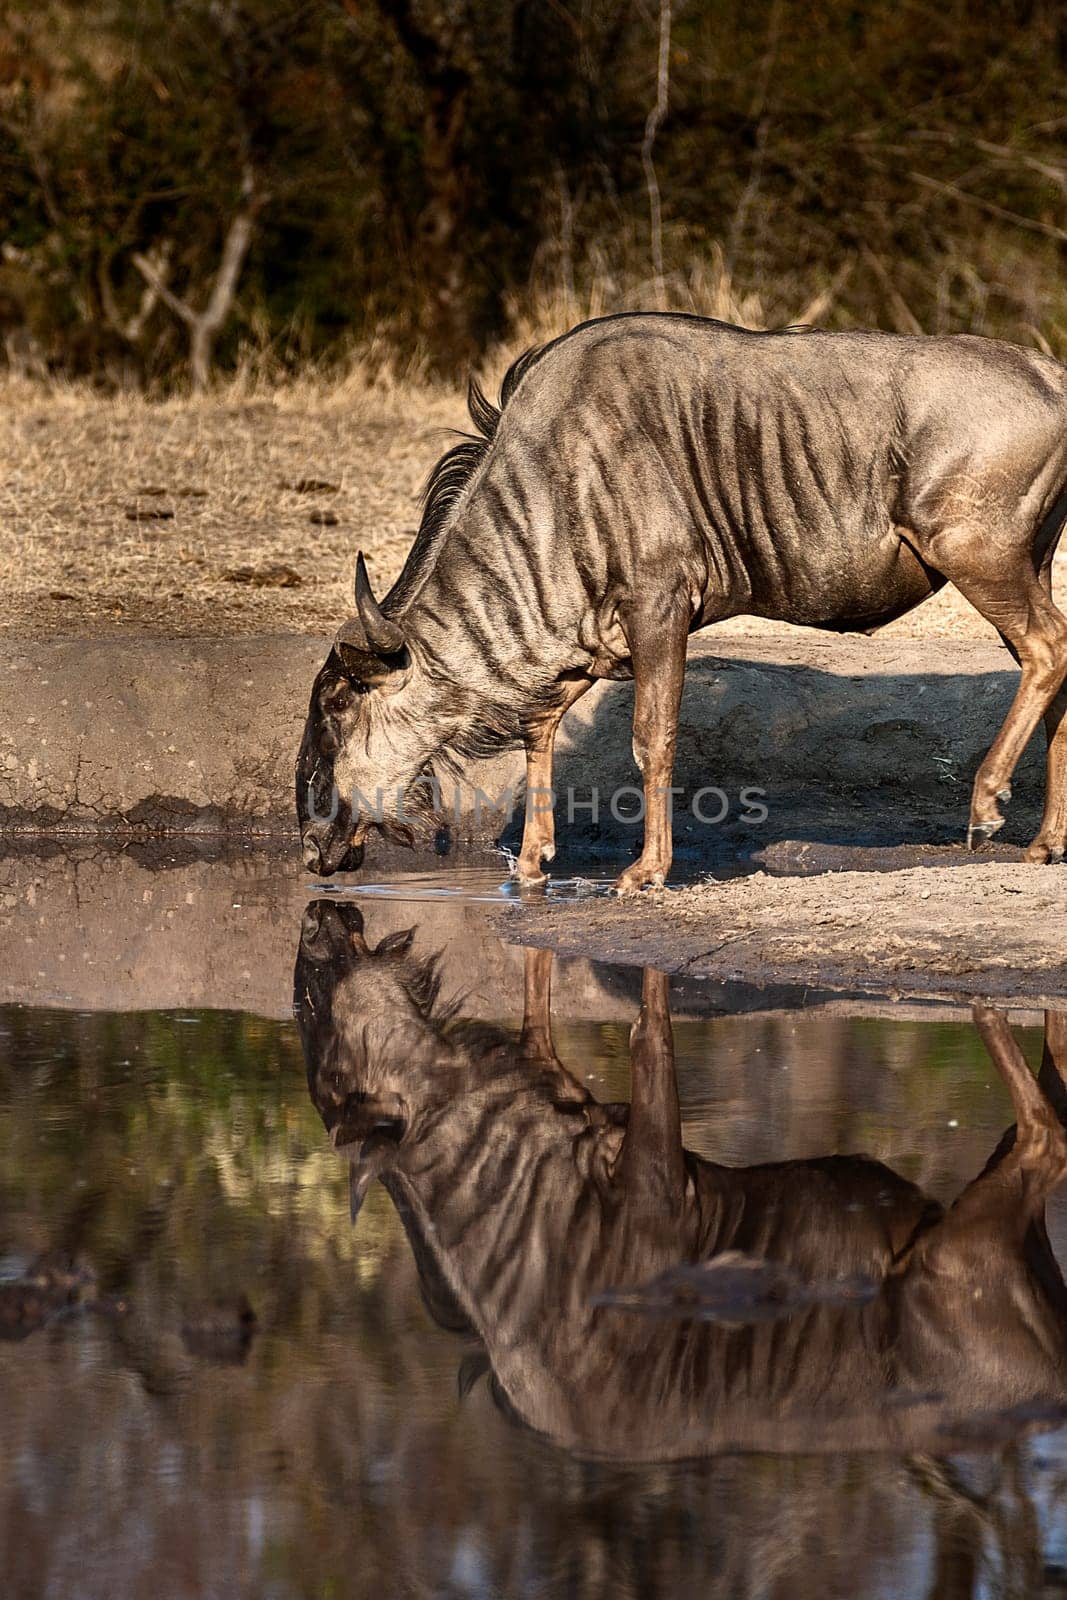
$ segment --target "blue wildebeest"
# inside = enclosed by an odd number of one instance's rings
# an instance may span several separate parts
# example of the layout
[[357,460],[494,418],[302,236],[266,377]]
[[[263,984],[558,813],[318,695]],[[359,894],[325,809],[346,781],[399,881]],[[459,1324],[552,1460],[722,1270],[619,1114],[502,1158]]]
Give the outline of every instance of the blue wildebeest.
[[666,977],[648,972],[631,1041],[631,1104],[605,1105],[562,1065],[551,1046],[548,951],[528,951],[523,1031],[457,1020],[455,1003],[441,1003],[435,963],[410,952],[411,932],[392,934],[371,949],[356,906],[318,901],[305,914],[294,995],[311,1095],[338,1152],[349,1161],[353,1214],[375,1177],[387,1188],[410,1240],[428,1308],[444,1326],[476,1336],[499,1397],[524,1421],[569,1450],[629,1459],[678,1459],[730,1448],[763,1450],[878,1449],[945,1451],[951,1439],[1062,1415],[1067,1401],[1067,1293],[1045,1231],[1045,1202],[1067,1171],[1067,1139],[1056,1109],[1066,1104],[1067,1016],[1048,1013],[1040,1079],[1034,1079],[1002,1013],[976,1007],[978,1028],[1012,1097],[1017,1123],[948,1210],[878,1160],[842,1155],[735,1168],[704,1160],[683,1148]]
[[[1067,621],[1052,601],[1051,562],[1067,509],[1067,370],[1038,353],[973,337],[913,338],[866,332],[752,332],[681,314],[631,314],[588,323],[514,364],[504,381],[499,412],[472,385],[471,414],[482,436],[456,445],[431,476],[422,524],[399,580],[380,606],[358,559],[355,617],[342,628],[313,689],[296,779],[305,864],[321,875],[359,866],[370,828],[409,838],[412,830],[374,797],[417,790],[426,812],[426,776],[510,742],[526,744],[528,792],[550,790],[554,734],[566,709],[599,678],[634,677],[633,749],[647,798],[643,854],[617,880],[622,892],[663,881],[671,862],[670,788],[688,634],[742,613],[837,631],[874,631],[951,581],[995,627],[1022,667],[1017,695],[974,781],[967,838],[975,846],[998,830],[1016,763],[1043,715],[1049,742],[1046,808],[1028,860],[1062,860],[1067,843]],[[528,808],[517,876],[536,883],[555,847],[551,810]]]

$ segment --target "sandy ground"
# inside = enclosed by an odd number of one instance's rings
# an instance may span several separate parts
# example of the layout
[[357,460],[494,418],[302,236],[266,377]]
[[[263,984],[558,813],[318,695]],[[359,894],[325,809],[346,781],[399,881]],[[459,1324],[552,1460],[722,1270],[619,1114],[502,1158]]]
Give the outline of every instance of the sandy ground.
[[386,587],[398,574],[417,527],[421,485],[464,413],[458,396],[425,390],[299,387],[265,396],[149,404],[135,397],[104,399],[73,391],[48,396],[28,385],[0,387],[0,566],[6,593],[2,630],[10,636],[153,634],[171,636],[323,631],[348,605],[356,550],[368,551],[374,581]]
[[[460,393],[404,384],[374,385],[359,377],[336,387],[305,384],[249,396],[227,391],[207,399],[149,403],[136,397],[103,398],[74,389],[49,393],[30,384],[0,383],[0,570],[7,598],[0,630],[9,636],[159,634],[171,636],[323,631],[347,609],[356,550],[367,551],[375,584],[384,589],[397,577],[418,525],[420,487],[466,415]],[[992,629],[952,590],[886,630],[904,636],[992,637]],[[798,631],[753,621],[728,625],[738,635]]]
[[513,941],[551,945],[562,953],[639,965],[712,980],[795,984],[811,988],[952,999],[982,996],[1037,1003],[1067,998],[1066,868],[967,858],[959,851],[933,854],[947,864],[911,867],[896,871],[827,871],[818,876],[781,877],[762,872],[728,882],[705,883],[686,889],[648,891],[636,901],[591,901],[566,905],[532,902],[497,919],[501,933]]

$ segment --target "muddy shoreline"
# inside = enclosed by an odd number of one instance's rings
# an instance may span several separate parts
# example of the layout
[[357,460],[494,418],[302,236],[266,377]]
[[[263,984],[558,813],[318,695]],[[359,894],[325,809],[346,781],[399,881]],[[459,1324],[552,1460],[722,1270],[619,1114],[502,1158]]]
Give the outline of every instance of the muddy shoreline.
[[602,900],[564,904],[528,900],[497,915],[497,929],[507,941],[545,946],[590,960],[653,967],[687,978],[826,991],[962,1003],[976,997],[1041,1006],[1062,1006],[1067,996],[1067,925],[1063,916],[1067,870],[1009,860],[970,856],[959,848],[924,853],[929,864],[904,866],[898,870],[825,870],[785,876],[761,869],[747,876],[649,892],[632,901]]
[[[498,856],[493,866],[408,868],[346,881],[325,898],[355,898],[363,911],[368,941],[414,927],[418,952],[439,959],[443,994],[462,997],[463,1014],[493,1020],[519,1017],[523,1005],[523,943],[557,947],[553,1007],[559,1016],[632,1021],[640,997],[642,964],[671,971],[672,1011],[679,1018],[792,1011],[897,1016],[962,1015],[974,994],[990,994],[1031,1015],[1067,995],[1062,964],[1035,961],[1035,945],[1050,939],[1053,870],[995,864],[779,878],[760,872],[740,880],[663,893],[625,904],[605,898],[538,903],[503,898],[506,865]],[[15,850],[0,866],[0,1004],[43,1005],[80,1011],[202,1008],[280,1018],[290,1015],[293,966],[303,910],[323,892],[288,850],[182,847],[161,843],[118,851],[93,845]],[[872,945],[871,928],[889,928],[891,906],[934,920],[930,905],[975,872],[990,888],[980,901],[973,879],[960,906],[986,909],[970,930],[952,921],[951,959],[912,932],[910,946]],[[998,903],[1021,907],[1014,964],[992,944],[1002,934],[991,911]],[[837,919],[826,916],[826,894],[838,899]],[[1039,885],[1016,894],[1018,873]]]

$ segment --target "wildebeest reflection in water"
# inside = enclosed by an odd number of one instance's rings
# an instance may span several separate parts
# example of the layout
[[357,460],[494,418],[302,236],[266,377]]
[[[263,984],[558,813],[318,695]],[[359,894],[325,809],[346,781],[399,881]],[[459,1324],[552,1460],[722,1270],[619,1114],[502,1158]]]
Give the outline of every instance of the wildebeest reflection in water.
[[1057,1113],[1066,1102],[1067,1016],[1049,1013],[1040,1081],[1033,1078],[1001,1012],[976,1006],[975,1023],[1011,1095],[1017,1117],[986,1165],[947,1211],[880,1162],[851,1154],[733,1169],[700,1159],[683,1148],[666,977],[649,971],[631,1038],[632,1099],[629,1107],[600,1104],[559,1062],[550,1039],[548,952],[528,952],[522,1032],[458,1021],[456,1004],[441,1002],[434,960],[414,954],[410,932],[368,946],[357,908],[319,901],[306,912],[294,992],[313,1099],[337,1149],[350,1159],[354,1215],[375,1177],[387,1187],[410,1239],[427,1304],[438,1321],[481,1341],[460,1382],[488,1370],[496,1398],[518,1419],[572,1452],[629,1461],[682,1459],[724,1450],[886,1449],[945,1453],[1067,1416],[1067,1293],[1044,1229],[1045,1201],[1067,1171],[1067,1139]]

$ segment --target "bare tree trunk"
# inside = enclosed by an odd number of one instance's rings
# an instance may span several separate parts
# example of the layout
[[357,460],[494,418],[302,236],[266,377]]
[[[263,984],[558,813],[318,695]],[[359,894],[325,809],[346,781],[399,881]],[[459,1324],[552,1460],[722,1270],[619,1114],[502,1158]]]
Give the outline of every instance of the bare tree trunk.
[[133,263],[151,290],[188,327],[190,343],[190,373],[193,392],[202,392],[209,386],[215,342],[232,311],[239,277],[254,233],[255,221],[264,199],[257,191],[251,168],[246,168],[242,185],[240,205],[229,223],[219,264],[205,307],[199,311],[188,301],[175,294],[168,286],[156,263],[141,253],[133,254]]
[[649,201],[652,268],[656,303],[661,310],[666,308],[664,272],[661,195],[653,158],[655,139],[668,111],[669,97],[669,76],[672,11],[672,0],[660,0],[656,99],[647,117],[641,153]]
[[[143,337],[147,324],[160,300],[159,289],[146,279],[137,310],[128,316],[123,316],[116,300],[107,260],[101,260],[98,269],[98,282],[101,304],[106,322],[128,345],[137,346]],[[169,276],[172,241],[166,240],[144,257],[159,281],[165,284]]]

